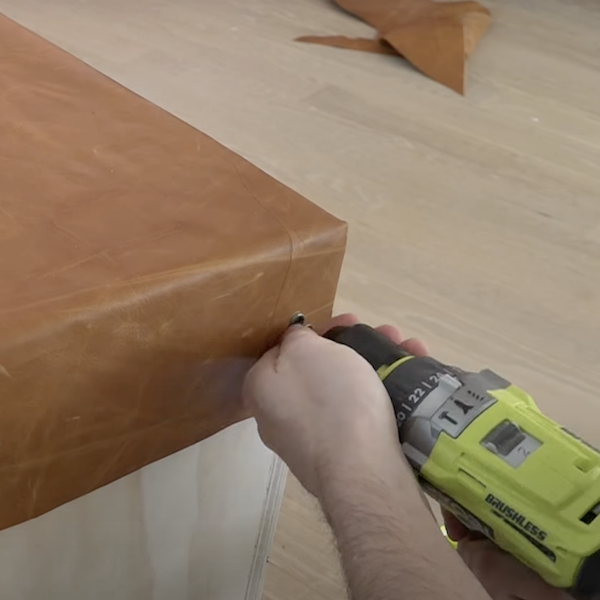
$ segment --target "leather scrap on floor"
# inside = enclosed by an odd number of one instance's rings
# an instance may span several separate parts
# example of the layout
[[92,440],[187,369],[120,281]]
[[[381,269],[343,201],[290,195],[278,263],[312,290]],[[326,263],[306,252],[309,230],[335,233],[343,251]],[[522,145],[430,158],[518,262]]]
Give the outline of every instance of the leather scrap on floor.
[[380,38],[371,39],[363,38],[353,38],[341,36],[302,36],[295,39],[298,41],[360,51],[398,56],[398,51]]
[[459,93],[464,94],[466,89],[466,71],[468,58],[474,51],[491,24],[490,11],[475,1],[451,2],[436,2],[432,0],[333,0],[341,8],[363,20],[377,30],[380,39],[347,38],[343,36],[303,36],[296,39],[299,41],[372,52],[388,54],[390,47],[419,70],[433,79]]

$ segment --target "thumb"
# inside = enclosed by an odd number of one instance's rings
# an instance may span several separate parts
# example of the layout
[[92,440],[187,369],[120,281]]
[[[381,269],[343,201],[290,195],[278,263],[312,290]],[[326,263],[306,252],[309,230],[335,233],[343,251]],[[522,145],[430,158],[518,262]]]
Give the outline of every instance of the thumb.
[[442,506],[441,510],[448,536],[453,542],[459,542],[469,535],[469,531],[467,527],[461,523],[455,515],[451,513]]
[[242,401],[245,407],[249,409],[254,417],[256,415],[257,403],[262,396],[263,390],[268,389],[269,383],[275,374],[275,366],[279,352],[279,346],[276,346],[265,353],[251,368],[246,375],[242,390]]
[[293,345],[302,339],[319,338],[318,334],[310,327],[298,324],[290,326],[286,329],[281,338],[279,345],[280,352],[285,352]]
[[255,363],[246,376],[242,393],[243,404],[251,410],[253,415],[256,416],[256,412],[261,399],[267,396],[269,391],[273,389],[277,375],[283,368],[284,359],[293,363],[296,350],[303,347],[306,340],[321,339],[311,328],[300,325],[294,325],[285,330],[278,345],[269,350]]

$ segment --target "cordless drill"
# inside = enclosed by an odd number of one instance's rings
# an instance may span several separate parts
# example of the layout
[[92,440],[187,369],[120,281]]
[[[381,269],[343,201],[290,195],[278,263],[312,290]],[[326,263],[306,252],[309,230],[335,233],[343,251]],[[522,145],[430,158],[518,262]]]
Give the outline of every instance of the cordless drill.
[[589,598],[600,592],[600,452],[557,423],[542,414],[529,394],[489,370],[473,373],[445,365],[430,357],[413,356],[371,327],[358,324],[350,327],[337,327],[324,334],[327,338],[350,347],[367,360],[377,372],[392,401],[403,451],[425,492],[456,516],[465,526],[484,535],[536,572],[552,586],[566,589],[578,598]]

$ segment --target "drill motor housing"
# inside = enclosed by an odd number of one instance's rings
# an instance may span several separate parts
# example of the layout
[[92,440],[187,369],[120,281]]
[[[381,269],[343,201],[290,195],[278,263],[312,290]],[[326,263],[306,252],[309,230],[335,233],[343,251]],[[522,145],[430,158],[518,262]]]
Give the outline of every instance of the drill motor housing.
[[414,357],[371,327],[360,324],[331,330],[324,336],[352,348],[367,360],[380,376],[393,404],[402,448],[425,492],[455,515],[468,528],[481,533],[536,572],[552,586],[567,589],[578,598],[586,599],[600,593],[600,452],[543,414],[529,394],[489,370],[473,373],[445,365],[430,357]]

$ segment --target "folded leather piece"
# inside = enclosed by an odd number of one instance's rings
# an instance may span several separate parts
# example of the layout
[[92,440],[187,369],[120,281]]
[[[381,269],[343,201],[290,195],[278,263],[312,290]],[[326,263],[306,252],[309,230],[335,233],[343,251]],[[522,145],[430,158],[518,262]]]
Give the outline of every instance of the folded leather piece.
[[196,442],[247,416],[240,399],[242,377],[254,360],[276,340],[295,311],[302,310],[314,324],[323,323],[330,315],[345,246],[346,226],[210,138],[123,87],[0,14],[0,529],[36,516]]
[[297,41],[323,45],[380,54],[385,54],[398,56],[398,52],[386,42],[380,38],[371,39],[365,38],[352,38],[345,36],[302,36],[295,39]]
[[[339,6],[377,29],[379,36],[415,67],[433,79],[464,95],[466,86],[466,67],[468,59],[491,24],[490,11],[475,1],[451,2],[436,2],[432,0],[332,0]],[[378,40],[361,40],[336,36],[321,37],[305,36],[296,40],[352,49],[360,49],[370,52],[377,52]]]

